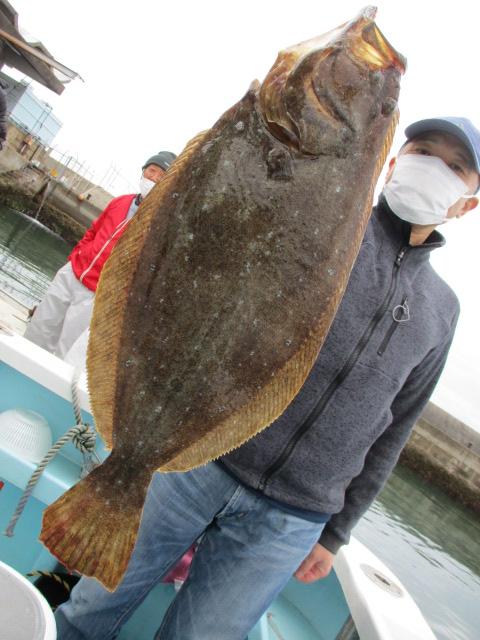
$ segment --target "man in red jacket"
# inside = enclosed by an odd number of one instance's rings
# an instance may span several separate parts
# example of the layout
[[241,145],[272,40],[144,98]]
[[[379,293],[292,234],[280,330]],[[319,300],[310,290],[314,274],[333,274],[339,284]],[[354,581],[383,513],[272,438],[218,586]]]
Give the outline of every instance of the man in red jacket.
[[75,341],[88,328],[92,313],[94,296],[102,268],[116,243],[123,233],[129,221],[136,211],[140,203],[154,185],[161,180],[176,156],[169,151],[162,151],[148,159],[143,167],[138,194],[123,195],[112,200],[88,230],[69,256],[68,261],[57,273],[49,287],[44,298],[37,308],[25,333],[25,337],[58,356],[63,358]]

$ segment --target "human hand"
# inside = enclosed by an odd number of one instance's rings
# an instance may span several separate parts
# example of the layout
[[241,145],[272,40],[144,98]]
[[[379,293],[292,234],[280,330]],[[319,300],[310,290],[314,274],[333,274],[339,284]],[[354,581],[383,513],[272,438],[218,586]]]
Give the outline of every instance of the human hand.
[[306,583],[310,583],[322,578],[325,578],[329,574],[332,567],[335,555],[317,542],[307,557],[306,557],[297,570],[294,575],[300,581]]

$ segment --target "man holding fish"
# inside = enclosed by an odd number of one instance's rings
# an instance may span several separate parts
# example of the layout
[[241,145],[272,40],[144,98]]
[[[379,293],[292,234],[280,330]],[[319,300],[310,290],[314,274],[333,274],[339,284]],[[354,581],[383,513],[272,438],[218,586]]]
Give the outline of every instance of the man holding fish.
[[[427,256],[446,242],[435,227],[454,218],[460,218],[477,205],[480,168],[480,133],[466,118],[436,118],[417,122],[406,128],[407,140],[396,159],[392,159],[384,188],[369,225],[342,302],[315,367],[298,395],[278,422],[220,461],[184,474],[155,475],[145,509],[143,523],[131,566],[117,592],[109,593],[94,580],[83,579],[74,590],[71,601],[57,611],[60,640],[109,638],[146,594],[156,575],[159,580],[169,567],[194,538],[205,531],[194,564],[194,570],[165,619],[157,638],[202,640],[242,638],[293,573],[306,583],[328,575],[339,546],[348,542],[349,533],[386,481],[414,424],[429,397],[442,370],[453,334],[458,313],[456,297],[431,269]],[[350,442],[373,428],[378,434],[368,451],[352,450]],[[405,383],[394,396],[391,391],[392,380],[400,371]],[[320,512],[310,507],[330,501],[340,506]],[[342,506],[344,479],[349,477]],[[372,358],[381,362],[371,371]]]
[[445,243],[436,227],[475,208],[480,179],[480,132],[466,118],[436,118],[417,122],[406,128],[407,141],[390,165],[384,189],[369,219],[371,195],[393,135],[399,79],[405,64],[374,25],[371,9],[314,44],[308,42],[284,51],[260,88],[257,84],[207,132],[190,143],[120,242],[104,273],[94,314],[88,368],[96,426],[112,452],[105,462],[45,510],[41,539],[68,568],[84,573],[69,601],[56,611],[59,640],[105,640],[115,638],[132,612],[195,541],[199,541],[188,578],[166,614],[156,637],[160,640],[242,640],[293,574],[306,583],[328,575],[336,552],[385,483],[441,373],[453,337],[459,309],[456,296],[431,268],[428,255]]
[[[466,118],[438,118],[415,123],[406,129],[407,140],[396,159],[391,160],[385,186],[375,210],[343,300],[314,371],[286,413],[273,426],[219,462],[185,474],[158,475],[154,478],[134,559],[124,583],[132,585],[110,593],[93,580],[83,579],[73,592],[71,601],[58,610],[59,640],[105,638],[125,620],[129,599],[132,609],[147,592],[139,585],[166,572],[162,550],[175,543],[179,526],[198,534],[199,519],[207,532],[200,546],[194,573],[166,617],[158,639],[242,638],[296,568],[295,577],[306,583],[327,576],[339,546],[348,542],[349,532],[373,500],[393,468],[414,423],[431,394],[442,369],[453,334],[458,311],[457,299],[428,265],[428,254],[445,243],[435,227],[472,210],[477,204],[480,168],[480,133]],[[376,326],[368,326],[368,340],[350,341],[350,323],[357,321],[365,331],[359,300],[372,305],[372,278],[391,279],[392,265],[400,274],[383,320],[371,311]],[[348,484],[343,509],[333,515],[302,508],[305,494],[333,492],[332,474],[359,463],[360,473]],[[380,403],[391,424],[381,432],[363,460],[344,460],[345,440],[383,412],[366,410],[362,403]],[[399,360],[410,359],[412,370],[402,389],[392,401],[386,389],[380,394],[377,375],[368,371],[367,353],[387,361],[382,365],[382,377]],[[317,442],[299,442],[297,431],[313,395],[317,403],[310,429],[317,429]],[[286,447],[269,468],[263,461],[271,459],[271,451],[287,421],[297,443]],[[413,355],[432,333],[443,337],[421,362]],[[328,447],[328,477],[320,479],[321,469],[314,480],[312,470],[325,456],[315,453]],[[282,501],[268,496],[268,479],[275,477],[285,488]],[[321,379],[334,360],[345,363],[327,385]],[[315,386],[330,389],[319,413]],[[222,610],[236,629],[222,631]],[[383,258],[371,259],[386,239],[392,248],[382,245]],[[410,324],[418,323],[411,335],[399,336]],[[389,314],[392,323],[383,334],[380,328]],[[302,561],[301,556],[318,536],[319,541]],[[426,297],[425,309],[417,308],[416,297]],[[383,238],[374,227],[389,229]],[[259,477],[264,477],[264,491],[259,490]],[[355,376],[356,391],[347,376]],[[394,249],[398,252],[393,262],[389,255]]]

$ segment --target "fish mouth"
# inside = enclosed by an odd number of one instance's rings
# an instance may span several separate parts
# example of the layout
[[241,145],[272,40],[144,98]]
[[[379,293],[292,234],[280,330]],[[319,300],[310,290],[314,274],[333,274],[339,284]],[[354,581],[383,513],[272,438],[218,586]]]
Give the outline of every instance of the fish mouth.
[[298,111],[300,102],[314,104],[318,114],[330,120],[337,120],[338,125],[351,127],[348,116],[337,109],[330,109],[330,96],[322,95],[313,87],[314,70],[342,51],[355,65],[373,72],[386,72],[393,69],[399,76],[406,71],[406,59],[392,47],[375,23],[376,7],[366,6],[356,18],[320,36],[286,49],[282,51],[260,87],[259,98],[260,108],[268,128],[275,137],[292,148],[302,150],[303,146],[298,119],[292,111]]
[[362,12],[358,18],[347,26],[347,31],[350,31],[352,36],[350,50],[353,56],[374,70],[383,69],[394,67],[402,74],[406,71],[406,59],[399,52],[395,50],[382,33],[373,20],[376,14],[376,7],[366,7]]
[[406,58],[394,49],[374,22],[378,8],[371,6],[366,6],[357,17],[324,34],[284,50],[284,54],[289,55],[294,63],[289,71],[293,73],[306,57],[321,51],[329,51],[341,46],[341,42],[345,42],[345,46],[357,60],[376,70],[394,67],[402,74],[406,71]]

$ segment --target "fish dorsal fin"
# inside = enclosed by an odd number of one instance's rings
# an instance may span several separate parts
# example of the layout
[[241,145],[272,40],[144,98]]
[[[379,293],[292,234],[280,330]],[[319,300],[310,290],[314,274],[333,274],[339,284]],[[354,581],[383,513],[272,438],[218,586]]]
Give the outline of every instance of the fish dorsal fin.
[[191,140],[158,185],[153,189],[130,222],[126,231],[119,240],[102,271],[96,294],[87,354],[87,366],[91,405],[97,429],[108,448],[112,447],[113,430],[115,409],[117,360],[123,333],[123,322],[129,294],[139,257],[154,216],[164,198],[168,198],[175,190],[177,178],[183,171],[207,135],[208,131],[204,131]]

